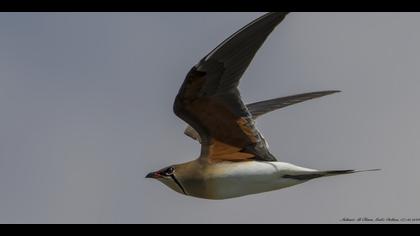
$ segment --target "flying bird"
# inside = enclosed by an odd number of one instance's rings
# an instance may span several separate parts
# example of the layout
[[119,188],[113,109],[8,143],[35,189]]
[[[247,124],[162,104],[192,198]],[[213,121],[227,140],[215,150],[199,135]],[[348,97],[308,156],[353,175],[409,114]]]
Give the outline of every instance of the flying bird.
[[313,99],[340,92],[333,90],[301,94],[264,101],[246,105],[242,102],[238,86],[241,78],[258,50],[277,25],[285,19],[287,12],[276,12],[266,14],[250,23],[229,37],[207,55],[189,71],[175,99],[173,108],[175,114],[189,125],[184,133],[201,144],[201,152],[198,158],[190,162],[174,165],[149,173],[146,177],[158,180],[176,192],[189,196],[200,198],[217,200],[233,198],[276,190],[300,184],[316,178],[363,172],[354,170],[334,170],[322,171],[306,168],[283,162],[278,161],[274,155],[270,153],[267,142],[254,124],[258,117],[278,109]]

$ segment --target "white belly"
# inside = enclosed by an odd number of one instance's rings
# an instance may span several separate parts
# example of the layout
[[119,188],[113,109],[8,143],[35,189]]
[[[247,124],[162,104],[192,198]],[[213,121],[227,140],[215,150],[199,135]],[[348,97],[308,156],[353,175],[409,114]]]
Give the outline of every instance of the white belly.
[[281,189],[305,182],[303,181],[287,178],[282,178],[282,176],[306,173],[314,171],[314,170],[299,167],[291,164],[279,162],[257,162],[252,161],[248,162],[240,162],[236,163],[232,162],[219,163],[208,167],[207,174],[204,179],[206,188],[205,198],[216,199],[224,199],[238,197],[246,195],[259,193]]

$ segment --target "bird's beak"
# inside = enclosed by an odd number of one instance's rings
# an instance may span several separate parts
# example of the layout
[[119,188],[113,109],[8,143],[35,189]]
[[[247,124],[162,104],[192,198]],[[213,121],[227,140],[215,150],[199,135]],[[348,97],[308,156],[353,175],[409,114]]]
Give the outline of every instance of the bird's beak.
[[144,177],[147,178],[152,178],[156,179],[161,177],[162,176],[158,173],[156,172],[152,172],[148,174]]

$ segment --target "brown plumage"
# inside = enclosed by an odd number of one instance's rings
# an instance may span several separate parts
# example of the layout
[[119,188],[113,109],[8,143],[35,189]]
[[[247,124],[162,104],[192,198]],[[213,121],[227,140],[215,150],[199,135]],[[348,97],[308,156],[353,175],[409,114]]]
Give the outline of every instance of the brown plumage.
[[199,64],[193,67],[188,74],[174,102],[174,112],[194,129],[198,135],[202,146],[202,158],[213,160],[246,160],[251,159],[269,161],[276,161],[275,157],[270,153],[262,136],[256,128],[252,116],[242,101],[237,87],[240,79],[256,53],[273,29],[283,20],[287,13],[277,12],[279,13],[269,13],[252,22],[223,42],[214,50],[201,60]]
[[225,199],[281,189],[300,184],[315,178],[354,173],[358,171],[320,171],[301,167],[291,164],[277,161],[275,157],[269,152],[267,143],[254,124],[256,118],[274,110],[311,99],[332,94],[339,91],[327,91],[303,94],[280,98],[244,105],[237,87],[242,76],[257,51],[274,28],[283,20],[287,13],[278,12],[266,14],[246,26],[234,34],[217,47],[190,70],[174,101],[174,113],[189,125],[185,132],[189,136],[201,142],[201,153],[199,158],[189,162],[170,166],[161,170],[149,173],[146,177],[157,179],[172,189],[183,194],[196,197],[210,199]]

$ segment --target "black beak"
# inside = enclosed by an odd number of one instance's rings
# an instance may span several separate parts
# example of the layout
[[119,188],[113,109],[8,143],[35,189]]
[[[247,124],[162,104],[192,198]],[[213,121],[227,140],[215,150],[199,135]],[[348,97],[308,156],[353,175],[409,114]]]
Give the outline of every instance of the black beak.
[[152,172],[148,174],[144,177],[147,178],[154,178],[155,179],[161,177],[161,175],[155,172]]

